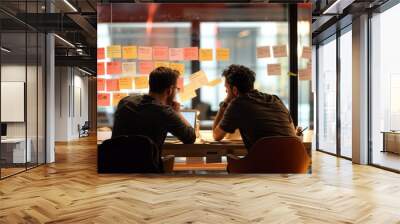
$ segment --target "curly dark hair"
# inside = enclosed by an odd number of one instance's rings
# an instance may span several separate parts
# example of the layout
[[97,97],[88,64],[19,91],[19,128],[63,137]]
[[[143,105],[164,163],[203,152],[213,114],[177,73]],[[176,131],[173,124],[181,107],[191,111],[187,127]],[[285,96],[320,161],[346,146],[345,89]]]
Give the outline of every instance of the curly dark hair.
[[225,77],[227,83],[232,87],[236,87],[240,93],[246,93],[253,89],[254,88],[255,76],[256,76],[255,72],[248,68],[248,67],[241,65],[233,64],[223,71],[222,76]]
[[177,84],[177,80],[179,76],[179,72],[166,67],[157,67],[157,68],[153,70],[150,74],[149,81],[149,88],[150,92],[158,93],[162,93],[171,86]]

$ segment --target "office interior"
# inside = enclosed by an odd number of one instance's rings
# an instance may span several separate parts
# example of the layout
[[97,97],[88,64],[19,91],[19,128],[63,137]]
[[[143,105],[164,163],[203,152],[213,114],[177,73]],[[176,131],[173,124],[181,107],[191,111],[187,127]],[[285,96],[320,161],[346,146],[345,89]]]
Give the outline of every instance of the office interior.
[[[275,221],[301,223],[396,223],[400,220],[398,196],[400,165],[399,102],[396,98],[400,89],[400,70],[396,56],[400,49],[397,24],[400,19],[400,3],[395,0],[368,0],[364,1],[330,0],[292,1],[297,3],[297,51],[289,48],[287,58],[256,59],[257,40],[269,40],[271,45],[279,44],[290,45],[289,7],[284,1],[276,0],[266,2],[254,1],[237,3],[245,8],[250,4],[278,4],[266,10],[270,13],[260,19],[251,19],[256,13],[219,14],[195,15],[199,17],[216,15],[221,21],[203,21],[193,24],[189,21],[170,21],[152,26],[152,33],[160,29],[173,44],[194,45],[206,48],[226,47],[232,49],[231,58],[246,63],[257,72],[257,88],[279,95],[297,119],[297,125],[308,129],[308,141],[312,142],[312,174],[294,175],[180,176],[154,176],[122,174],[100,175],[96,172],[97,135],[111,129],[114,106],[98,106],[98,79],[110,77],[97,75],[98,49],[113,44],[130,44],[132,34],[139,41],[145,41],[148,30],[140,11],[134,14],[110,14],[108,6],[130,9],[125,1],[104,0],[100,2],[72,0],[53,1],[3,0],[0,4],[1,123],[2,143],[0,147],[0,218],[11,224],[29,219],[39,222],[73,222],[96,221],[100,223],[124,222],[153,223],[213,222],[234,223],[269,222]],[[185,108],[200,110],[199,122],[201,130],[209,129],[224,93],[224,86],[204,87],[198,90],[194,98],[184,103]],[[185,62],[185,79],[201,68],[215,79],[229,63],[209,61],[194,63]],[[266,70],[267,60],[282,64],[281,76],[269,76]],[[291,74],[290,52],[297,53],[297,73]],[[80,137],[80,129],[87,120],[89,124],[89,137]],[[311,60],[303,58],[303,46],[311,46]],[[311,61],[311,76],[300,81],[300,70],[304,76],[310,68]],[[119,91],[126,94],[135,92],[144,93],[146,89],[135,91]],[[136,26],[124,24],[128,19],[136,22]],[[194,25],[199,33],[192,34],[190,28]],[[233,7],[233,3],[224,0],[222,4]],[[216,37],[224,39],[221,43],[215,42]],[[155,34],[148,39],[157,42]],[[312,15],[301,13],[310,9]],[[207,0],[199,4],[206,8]]]

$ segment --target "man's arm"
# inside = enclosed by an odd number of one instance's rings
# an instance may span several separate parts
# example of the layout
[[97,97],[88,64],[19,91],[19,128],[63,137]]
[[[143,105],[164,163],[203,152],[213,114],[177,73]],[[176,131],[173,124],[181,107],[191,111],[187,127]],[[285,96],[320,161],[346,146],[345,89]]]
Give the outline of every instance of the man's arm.
[[196,136],[194,128],[190,126],[189,122],[185,119],[179,110],[180,104],[175,102],[172,106],[172,109],[167,110],[167,131],[169,131],[170,132],[185,144],[191,144],[195,142],[196,138]]
[[228,104],[225,101],[220,107],[219,111],[218,111],[215,119],[213,125],[213,136],[214,140],[218,141],[223,139],[225,137],[226,133],[225,131],[221,129],[219,125],[223,117]]

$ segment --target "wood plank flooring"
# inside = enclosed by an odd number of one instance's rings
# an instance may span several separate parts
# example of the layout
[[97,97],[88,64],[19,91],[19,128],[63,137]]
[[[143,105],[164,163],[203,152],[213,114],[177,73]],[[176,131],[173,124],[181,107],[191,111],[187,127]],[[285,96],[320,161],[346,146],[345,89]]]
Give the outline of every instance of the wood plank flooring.
[[96,170],[96,142],[94,138],[86,138],[80,141],[57,145],[56,156],[57,163],[40,167],[4,180],[0,181],[0,223],[375,223],[400,223],[400,175],[368,166],[354,165],[349,161],[314,151],[313,158],[313,175],[250,175],[168,176],[146,175],[97,175]]

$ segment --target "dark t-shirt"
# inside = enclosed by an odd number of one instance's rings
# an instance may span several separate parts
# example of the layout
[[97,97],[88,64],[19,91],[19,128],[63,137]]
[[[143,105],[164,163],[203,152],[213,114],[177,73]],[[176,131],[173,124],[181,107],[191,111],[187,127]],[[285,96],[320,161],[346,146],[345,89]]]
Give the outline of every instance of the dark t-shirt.
[[242,138],[247,149],[250,149],[255,142],[261,138],[265,137],[280,136],[295,136],[295,132],[293,123],[290,114],[288,110],[278,96],[262,93],[256,90],[252,90],[248,94],[242,95],[232,100],[226,109],[223,117],[220,123],[220,128],[226,132],[233,133],[237,128],[240,131]]
[[123,135],[143,135],[148,137],[161,149],[166,137],[167,133],[170,132],[185,144],[189,144],[194,142],[196,138],[195,131],[191,126],[187,126],[181,119],[178,114],[174,111],[172,107],[163,105],[159,103],[152,97],[148,95],[132,95],[124,98],[120,101],[114,116],[114,124],[112,133],[112,137],[115,137]]

